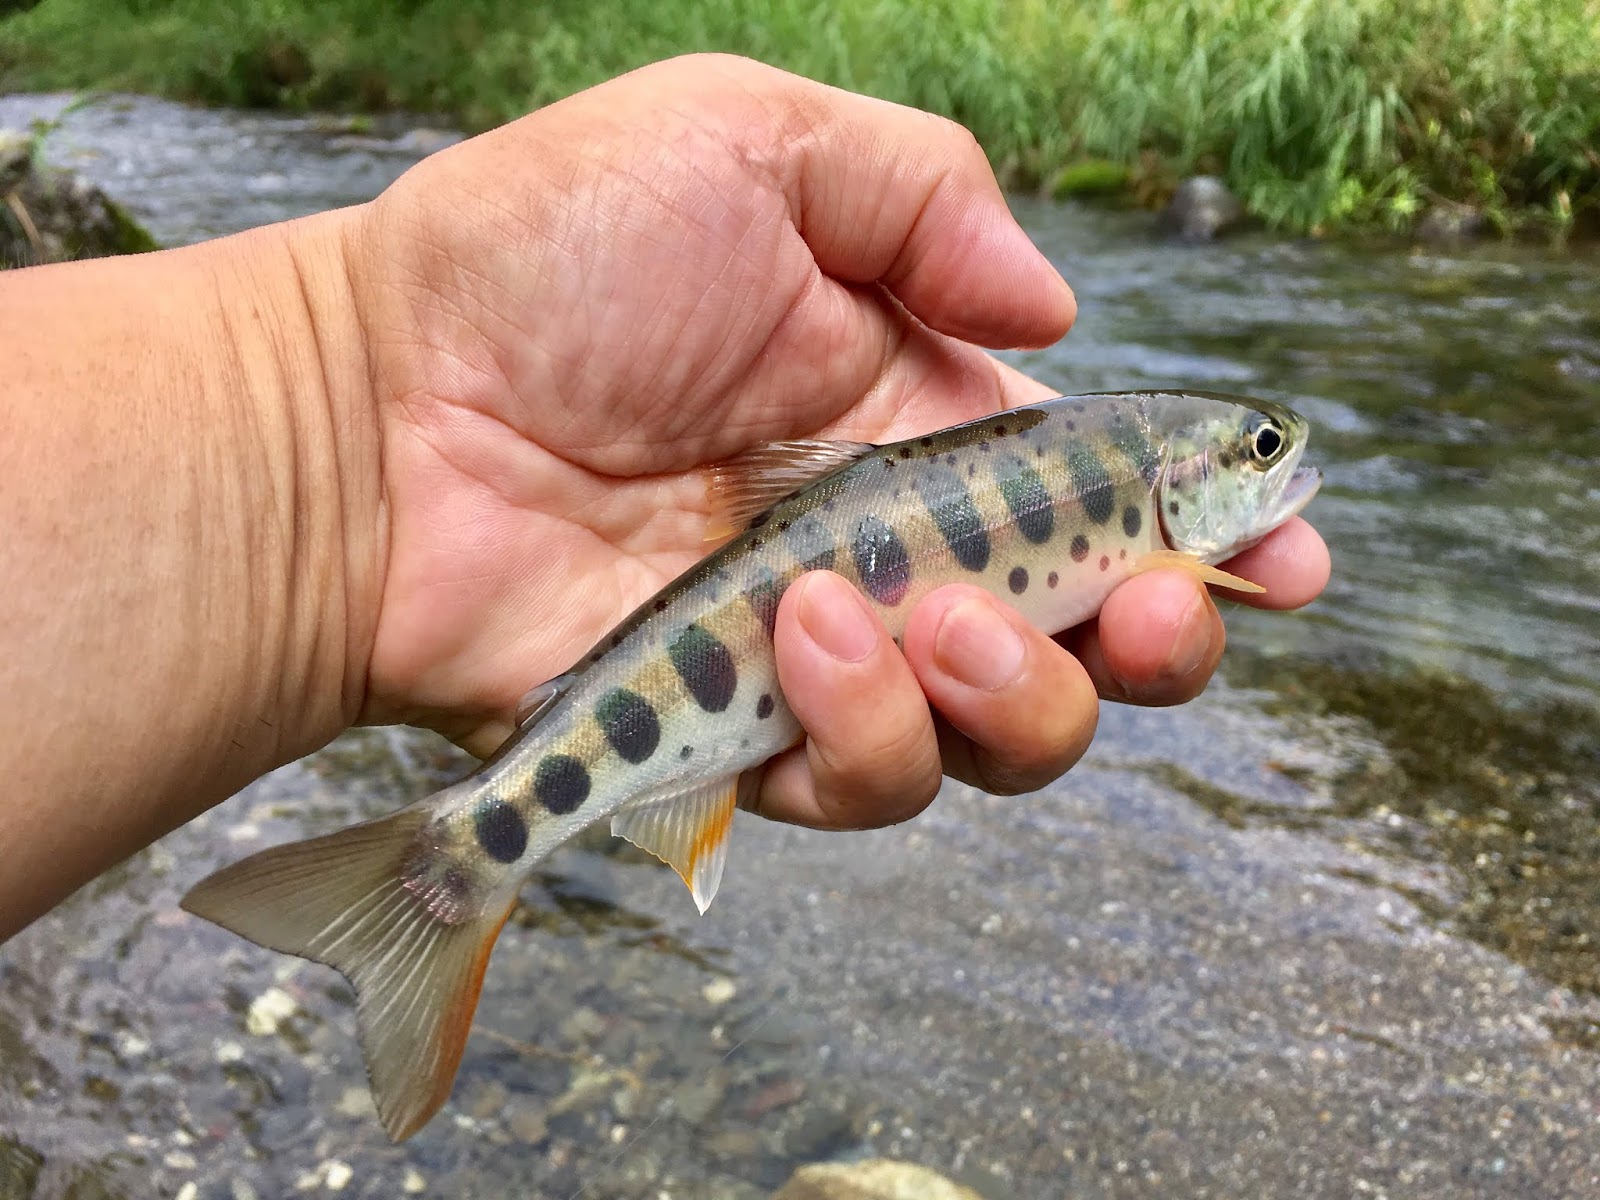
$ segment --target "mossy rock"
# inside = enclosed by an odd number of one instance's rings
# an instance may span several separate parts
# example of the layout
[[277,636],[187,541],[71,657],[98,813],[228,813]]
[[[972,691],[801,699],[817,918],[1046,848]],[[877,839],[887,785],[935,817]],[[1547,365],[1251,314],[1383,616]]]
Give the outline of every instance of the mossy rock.
[[1058,172],[1050,186],[1050,193],[1056,200],[1095,196],[1105,196],[1125,192],[1130,185],[1131,171],[1124,165],[1107,160],[1087,159],[1068,164]]
[[48,167],[39,162],[36,139],[26,135],[0,130],[0,269],[77,259],[139,253],[159,248],[158,243],[136,220],[95,185],[73,172]]

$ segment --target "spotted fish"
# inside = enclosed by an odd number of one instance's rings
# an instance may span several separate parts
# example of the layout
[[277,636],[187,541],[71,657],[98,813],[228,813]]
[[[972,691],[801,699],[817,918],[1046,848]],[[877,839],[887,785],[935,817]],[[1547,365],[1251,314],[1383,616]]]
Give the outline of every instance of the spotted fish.
[[1182,566],[1210,584],[1260,590],[1211,566],[1259,540],[1312,499],[1321,474],[1298,465],[1308,434],[1304,420],[1276,404],[1206,394],[1155,392],[1062,397],[894,444],[788,442],[762,447],[712,471],[708,488],[730,540],[645,603],[567,673],[533,690],[515,734],[469,777],[394,814],[324,837],[265,851],[206,878],[185,897],[184,907],[263,945],[337,967],[355,985],[363,1046],[378,1113],[391,1136],[402,1140],[426,1124],[451,1091],[492,947],[530,870],[572,836],[597,822],[662,858],[681,874],[702,912],[717,892],[742,779],[804,736],[779,687],[771,641],[780,598],[802,572],[829,568],[856,584],[897,637],[917,600],[951,581],[973,581],[1005,599],[1049,633],[1091,618],[1118,583],[1152,567]]

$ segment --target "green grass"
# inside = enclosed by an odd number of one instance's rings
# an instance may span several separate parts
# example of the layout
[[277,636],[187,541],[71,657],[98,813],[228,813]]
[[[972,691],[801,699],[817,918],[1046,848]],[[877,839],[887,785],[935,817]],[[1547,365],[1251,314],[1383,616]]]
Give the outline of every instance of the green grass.
[[1258,217],[1289,230],[1332,229],[1344,225],[1405,227],[1427,205],[1441,201],[1471,202],[1499,225],[1565,229],[1600,212],[1600,0],[940,0],[234,0],[47,0],[0,20],[0,88],[124,88],[226,104],[354,109],[402,108],[445,115],[473,129],[497,123],[648,61],[692,50],[717,49],[747,54],[822,80],[944,113],[971,127],[1009,183],[1061,183],[1065,192],[1119,178],[1136,198],[1157,203],[1183,174],[1206,169],[1224,175]]

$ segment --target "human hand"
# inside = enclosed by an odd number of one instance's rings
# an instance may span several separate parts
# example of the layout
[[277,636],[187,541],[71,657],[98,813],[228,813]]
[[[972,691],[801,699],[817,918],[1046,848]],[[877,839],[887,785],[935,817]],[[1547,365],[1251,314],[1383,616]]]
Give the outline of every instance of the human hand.
[[[699,57],[654,65],[428,159],[355,217],[344,241],[370,369],[381,457],[371,465],[385,520],[345,536],[373,557],[354,607],[377,614],[371,638],[351,665],[366,679],[360,720],[429,724],[482,754],[507,734],[516,700],[532,684],[561,672],[633,607],[706,552],[702,467],[767,440],[821,436],[888,442],[1050,394],[979,348],[1048,345],[1068,330],[1075,312],[1071,291],[1012,221],[980,149],[954,124],[734,59]],[[782,683],[809,741],[770,763],[757,806],[769,816],[821,826],[858,827],[905,819],[930,800],[943,771],[1000,792],[1034,789],[1080,756],[1095,728],[1096,694],[1141,703],[1176,703],[1200,692],[1222,653],[1221,618],[1199,584],[1168,571],[1125,583],[1095,622],[1056,643],[972,588],[944,588],[918,606],[900,649],[837,576],[811,575],[784,598],[775,635]],[[1296,521],[1231,568],[1266,584],[1273,606],[1304,604],[1326,582],[1327,554],[1308,526]],[[807,630],[839,625],[853,614],[867,618],[851,656],[830,655]],[[1011,663],[1009,677],[962,683],[958,663]]]

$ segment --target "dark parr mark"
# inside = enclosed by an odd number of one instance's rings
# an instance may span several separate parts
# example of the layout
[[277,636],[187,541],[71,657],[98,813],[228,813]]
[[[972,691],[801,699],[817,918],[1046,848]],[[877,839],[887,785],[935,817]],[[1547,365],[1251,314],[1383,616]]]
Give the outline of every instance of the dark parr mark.
[[899,603],[908,592],[910,577],[910,561],[905,547],[893,529],[880,519],[871,515],[860,518],[852,544],[852,553],[862,585],[873,599],[884,605],[893,606]]
[[924,504],[950,550],[960,565],[969,571],[982,572],[988,564],[991,550],[987,529],[970,493],[958,477],[952,473],[940,471],[928,474],[919,480],[919,491]]
[[1041,476],[1027,464],[1017,463],[1009,473],[999,475],[997,482],[1020,532],[1028,542],[1041,545],[1049,539],[1053,531],[1054,513],[1053,502]]
[[775,705],[772,696],[767,693],[763,693],[758,700],[756,708],[756,715],[758,719],[766,719],[773,713]]
[[1087,516],[1097,524],[1107,524],[1115,512],[1115,485],[1101,460],[1088,446],[1078,444],[1069,449],[1067,457],[1073,492],[1079,499]]
[[596,718],[609,743],[619,756],[630,763],[641,763],[650,757],[659,746],[660,728],[656,712],[649,702],[636,692],[616,687],[604,695],[595,706]]
[[1012,593],[1019,595],[1026,591],[1029,584],[1029,573],[1023,566],[1017,566],[1012,569],[1008,577],[1008,585]]
[[707,712],[722,712],[730,705],[737,685],[737,670],[729,649],[710,632],[698,624],[690,624],[668,647],[668,655],[676,671],[698,705]]
[[767,572],[764,578],[750,589],[744,597],[769,638],[773,636],[779,606],[784,588],[771,573]]
[[1057,572],[1051,571],[1047,577],[1047,586],[1052,589],[1057,588],[1059,581],[1059,576]]
[[534,788],[537,799],[550,812],[560,815],[570,813],[577,809],[588,796],[591,784],[588,771],[579,760],[569,755],[558,754],[548,756],[541,760],[536,770]]
[[515,862],[525,850],[528,836],[527,826],[521,814],[512,806],[498,799],[491,799],[479,805],[474,814],[474,826],[477,839],[486,854],[497,862],[504,864]]
[[1077,534],[1072,540],[1070,547],[1071,558],[1076,562],[1083,562],[1089,553],[1090,546],[1087,537],[1082,534]]
[[1122,525],[1126,536],[1132,538],[1137,536],[1142,526],[1142,516],[1137,507],[1129,505],[1125,508],[1122,517]]

